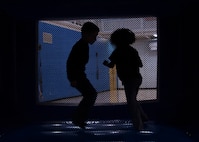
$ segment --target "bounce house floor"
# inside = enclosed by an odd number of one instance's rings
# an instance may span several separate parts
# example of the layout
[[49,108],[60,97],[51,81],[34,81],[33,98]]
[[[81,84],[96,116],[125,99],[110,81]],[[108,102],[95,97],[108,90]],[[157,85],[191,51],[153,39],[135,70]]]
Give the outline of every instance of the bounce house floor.
[[144,130],[140,131],[135,130],[132,124],[129,120],[101,120],[99,121],[88,121],[87,126],[85,130],[73,125],[71,121],[44,122],[36,124],[32,124],[24,126],[15,130],[10,131],[6,133],[2,133],[0,136],[0,141],[3,142],[15,142],[13,141],[22,142],[192,142],[191,138],[184,132],[180,130],[166,125],[158,124],[152,121],[145,124]]

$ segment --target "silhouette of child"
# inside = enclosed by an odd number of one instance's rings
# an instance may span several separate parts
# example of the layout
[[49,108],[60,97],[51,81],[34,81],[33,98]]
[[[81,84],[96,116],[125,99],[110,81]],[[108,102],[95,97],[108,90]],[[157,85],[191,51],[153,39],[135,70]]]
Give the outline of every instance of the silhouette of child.
[[136,99],[138,92],[140,86],[142,82],[142,77],[140,73],[140,69],[143,65],[138,53],[136,49],[129,45],[135,42],[135,35],[131,30],[123,28],[120,29],[118,29],[111,34],[110,42],[114,47],[115,45],[115,49],[112,53],[109,58],[110,62],[109,63],[106,59],[103,63],[104,65],[110,67],[108,68],[113,68],[115,64],[116,66],[117,74],[119,78],[124,86],[125,93],[129,110],[132,120],[134,127],[138,130],[142,130],[144,126],[143,124],[148,118],[139,104]]
[[93,44],[96,40],[97,34],[98,36],[99,29],[95,24],[90,22],[85,22],[87,23],[84,23],[81,29],[81,33],[82,35],[81,39],[74,44],[67,60],[66,69],[67,67],[67,75],[68,79],[70,82],[71,86],[76,88],[82,94],[83,98],[79,104],[76,111],[75,112],[73,118],[73,124],[74,124],[84,129],[85,129],[86,123],[90,110],[93,106],[96,100],[97,94],[96,90],[87,78],[85,72],[85,66],[87,63],[89,59],[89,44]]

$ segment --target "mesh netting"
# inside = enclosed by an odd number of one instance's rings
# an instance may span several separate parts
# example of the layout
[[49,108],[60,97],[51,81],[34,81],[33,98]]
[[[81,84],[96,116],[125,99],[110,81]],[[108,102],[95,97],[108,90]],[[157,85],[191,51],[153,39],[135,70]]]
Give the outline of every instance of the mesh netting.
[[123,85],[117,76],[116,68],[109,69],[102,64],[105,59],[106,61],[114,49],[109,41],[110,36],[113,31],[119,28],[127,28],[131,30],[135,33],[136,39],[135,43],[132,45],[138,52],[144,66],[140,70],[143,80],[138,93],[137,98],[138,101],[153,100],[157,100],[157,19],[154,17],[139,17],[137,18],[92,19],[85,19],[62,21],[41,21],[39,27],[40,40],[39,43],[41,46],[41,57],[40,61],[42,78],[42,85],[39,83],[43,91],[40,95],[40,102],[50,101],[53,103],[78,104],[82,97],[80,93],[70,86],[67,80],[65,69],[66,60],[73,45],[81,37],[80,30],[83,23],[90,21],[96,24],[100,29],[100,31],[96,42],[92,45],[90,45],[89,61],[86,67],[86,73],[88,78],[96,89],[98,93],[96,104],[117,103],[126,103],[126,98]]

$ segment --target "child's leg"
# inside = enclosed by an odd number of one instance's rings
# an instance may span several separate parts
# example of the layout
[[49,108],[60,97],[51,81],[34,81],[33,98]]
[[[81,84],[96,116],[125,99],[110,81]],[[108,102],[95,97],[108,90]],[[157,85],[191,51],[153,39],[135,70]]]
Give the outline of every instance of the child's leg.
[[83,98],[79,104],[76,111],[73,119],[76,121],[81,122],[79,123],[84,123],[88,118],[88,116],[92,107],[94,106],[95,100],[96,102],[97,93],[95,89],[87,78],[85,78],[83,79],[78,81],[77,88],[76,86],[77,90],[78,90],[82,93],[83,97]]
[[130,114],[132,118],[133,123],[136,129],[139,130],[143,128],[143,124],[140,110],[140,107],[136,99],[138,90],[137,89],[137,82],[135,81],[127,81],[129,82],[124,82],[124,86],[127,102],[128,107],[130,112]]

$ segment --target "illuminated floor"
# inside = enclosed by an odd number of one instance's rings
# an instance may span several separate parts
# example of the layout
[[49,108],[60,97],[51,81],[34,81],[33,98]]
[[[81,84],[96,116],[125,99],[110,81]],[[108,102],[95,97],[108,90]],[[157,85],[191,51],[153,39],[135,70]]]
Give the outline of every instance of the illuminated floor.
[[86,130],[83,130],[78,127],[74,126],[70,121],[46,122],[40,124],[36,124],[23,127],[19,129],[1,135],[0,140],[2,142],[60,142],[192,142],[189,136],[180,130],[175,128],[150,122],[146,123],[146,128],[142,131],[139,132],[134,130],[133,126],[130,121],[126,120],[108,120],[104,121],[88,121],[88,125]]
[[[124,90],[118,90],[114,91],[109,91],[98,93],[98,96],[95,104],[97,105],[102,104],[109,104],[122,103],[126,103],[126,98]],[[140,89],[137,98],[137,100],[141,101],[146,100],[156,100],[157,98],[157,93],[156,89]],[[63,99],[54,101],[52,101],[49,103],[56,104],[77,104],[81,101],[82,97],[83,96],[77,96],[79,97],[67,98]]]

